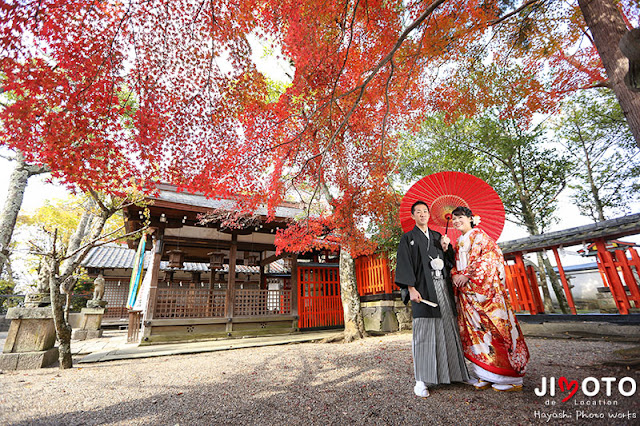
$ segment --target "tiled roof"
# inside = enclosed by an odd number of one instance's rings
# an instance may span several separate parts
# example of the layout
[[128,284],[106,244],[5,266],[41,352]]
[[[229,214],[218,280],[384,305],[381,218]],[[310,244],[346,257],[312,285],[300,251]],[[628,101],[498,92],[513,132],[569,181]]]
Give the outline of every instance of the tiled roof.
[[549,249],[553,247],[579,245],[592,242],[598,238],[613,239],[619,238],[640,233],[640,214],[634,214],[622,217],[599,222],[592,224],[528,237],[520,239],[502,242],[499,245],[504,254],[519,252],[534,252]]
[[[116,268],[132,269],[136,251],[123,246],[103,245],[105,246],[94,247],[85,258],[82,263],[82,266],[89,268],[103,268],[107,269]],[[147,256],[145,256],[145,267],[148,262]]]
[[[204,207],[208,209],[214,209],[235,210],[236,202],[232,200],[218,199],[210,199],[200,194],[196,194],[185,192],[177,192],[172,185],[160,184],[158,187],[158,196],[153,198],[164,201],[181,204],[200,207]],[[303,209],[290,206],[277,206],[275,209],[275,217],[294,218],[305,211]],[[260,207],[254,212],[259,215],[267,216],[267,211],[266,207]]]
[[[82,266],[86,268],[109,269],[133,269],[134,260],[136,251],[123,246],[109,245],[104,245],[92,249],[82,263]],[[160,270],[181,270],[187,272],[210,272],[209,264],[196,262],[184,262],[182,269],[174,268],[170,268],[167,261],[161,261]],[[258,274],[260,270],[258,266],[249,266],[241,264],[236,264],[236,273]],[[270,273],[286,273],[291,272],[284,269],[284,264],[281,259],[271,264],[270,269]],[[147,268],[151,257],[149,252],[145,252],[144,264],[144,268]],[[229,264],[224,264],[222,268],[215,270],[218,272],[228,272]]]

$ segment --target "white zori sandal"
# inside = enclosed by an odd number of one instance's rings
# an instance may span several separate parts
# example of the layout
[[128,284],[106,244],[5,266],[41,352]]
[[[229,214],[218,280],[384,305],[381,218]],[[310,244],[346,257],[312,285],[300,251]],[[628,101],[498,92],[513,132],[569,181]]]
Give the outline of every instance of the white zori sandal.
[[473,386],[478,390],[482,390],[487,389],[492,385],[491,383],[480,379],[471,379],[471,380],[464,382],[466,383]]
[[430,396],[429,391],[424,382],[421,381],[417,381],[415,386],[414,387],[414,393],[418,396],[424,398],[426,398]]

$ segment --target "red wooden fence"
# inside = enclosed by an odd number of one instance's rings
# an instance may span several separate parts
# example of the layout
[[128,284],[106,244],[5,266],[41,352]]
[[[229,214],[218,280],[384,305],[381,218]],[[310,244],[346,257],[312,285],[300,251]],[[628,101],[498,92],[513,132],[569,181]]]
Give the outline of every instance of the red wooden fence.
[[298,264],[299,302],[299,328],[308,328],[334,326],[344,325],[344,316],[340,293],[340,285],[339,268],[336,266],[305,266],[302,264]]
[[[506,279],[506,286],[509,293],[510,302],[516,311],[528,311],[532,314],[544,313],[544,306],[538,288],[535,272],[531,266],[525,267],[522,255],[517,255],[515,265],[505,265]],[[398,289],[393,282],[393,276],[390,270],[387,258],[383,255],[361,256],[355,260],[355,267],[358,291],[360,296],[380,294],[389,294]]]
[[392,277],[389,267],[387,256],[377,254],[373,256],[364,256],[358,257],[355,261],[355,268],[358,292],[360,296],[378,294],[390,294],[397,287],[393,284]]
[[509,300],[514,310],[519,311],[529,311],[532,315],[544,313],[544,306],[539,293],[535,272],[532,266],[525,266],[522,255],[517,255],[514,264],[505,263],[505,285],[509,294]]
[[[597,251],[597,256],[598,266],[604,278],[605,284],[610,288],[611,294],[618,309],[621,314],[629,314],[631,308],[640,308],[640,291],[631,266],[635,267],[636,272],[640,272],[640,259],[634,248],[627,248],[632,258],[629,260],[624,250],[615,250],[612,252],[607,249],[604,239],[595,241]],[[624,281],[620,278],[620,272]],[[631,305],[632,301],[634,306]]]

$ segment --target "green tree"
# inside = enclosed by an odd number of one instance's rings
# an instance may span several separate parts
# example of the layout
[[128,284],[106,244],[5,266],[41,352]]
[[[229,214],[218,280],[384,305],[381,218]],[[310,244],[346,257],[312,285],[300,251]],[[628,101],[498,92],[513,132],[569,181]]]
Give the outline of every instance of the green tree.
[[582,214],[590,217],[597,221],[602,221],[615,214],[628,212],[629,203],[638,199],[636,189],[640,174],[640,155],[623,113],[613,93],[607,89],[596,89],[580,93],[563,104],[563,115],[558,116],[554,123],[555,133],[576,166],[572,169],[573,179],[569,186],[573,191],[572,198]]
[[[131,235],[120,235],[125,226],[107,232],[106,223],[126,206],[134,202],[142,203],[141,196],[132,191],[132,195],[124,198],[102,194],[89,190],[90,197],[84,205],[84,210],[72,234],[64,241],[65,229],[60,234],[63,238],[59,238],[58,226],[46,231],[48,238],[41,240],[36,252],[41,258],[38,285],[39,292],[49,292],[51,299],[51,304],[59,347],[59,355],[60,369],[72,368],[71,345],[71,328],[68,322],[68,313],[70,306],[70,295],[78,279],[80,264],[92,248],[120,238],[125,238]],[[139,235],[137,231],[133,234]]]

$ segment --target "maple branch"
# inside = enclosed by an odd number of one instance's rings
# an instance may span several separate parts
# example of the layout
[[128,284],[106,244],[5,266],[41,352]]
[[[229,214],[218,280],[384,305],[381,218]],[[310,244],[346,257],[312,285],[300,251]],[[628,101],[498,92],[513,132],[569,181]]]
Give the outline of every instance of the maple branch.
[[[346,126],[353,113],[359,104],[369,84],[378,74],[383,67],[392,60],[396,52],[402,45],[410,33],[423,23],[422,22],[434,12],[436,8],[448,0],[436,0],[410,25],[402,33],[389,53],[383,58],[376,65],[370,72],[370,74],[361,85],[357,87],[353,90],[358,92],[358,95],[354,101],[350,109],[342,119],[338,129],[335,130],[323,152],[317,154],[307,159],[304,164],[301,170],[305,168],[308,163],[312,160],[319,157],[324,157],[328,151],[333,145],[338,135]],[[300,175],[300,171],[296,177]]]
[[99,236],[82,246],[72,253],[60,259],[60,260],[73,259],[75,256],[75,260],[64,268],[65,270],[59,278],[60,282],[65,282],[72,274],[86,256],[91,248],[98,247],[136,234],[145,231],[148,227],[148,225],[138,230],[126,234],[120,237],[114,238],[113,239],[101,242],[97,242],[98,240],[114,234],[124,228],[124,225],[119,228],[103,236]]
[[501,17],[491,21],[489,21],[489,25],[496,25],[504,21],[517,14],[524,9],[531,5],[535,3],[541,2],[545,2],[547,0],[529,0],[518,8],[509,13],[506,14]]
[[16,161],[16,157],[10,156],[4,154],[0,154],[0,158],[2,158],[8,161]]
[[380,156],[381,158],[383,155],[383,150],[386,131],[387,120],[389,115],[390,110],[389,103],[389,89],[391,81],[392,80],[395,68],[394,60],[390,60],[390,72],[386,82],[385,87],[384,95],[386,108],[382,123],[381,139]]
[[111,210],[105,206],[105,205],[100,198],[96,191],[89,187],[88,192],[89,192],[96,203],[105,214]]
[[[349,41],[346,50],[343,62],[341,67],[335,78],[329,102],[329,122],[331,122],[331,106],[333,105],[335,97],[335,93],[337,88],[340,77],[345,69],[348,61],[350,50],[353,40],[353,34],[358,6],[359,4],[359,0],[357,0],[355,4],[353,9],[353,13],[350,25],[349,37]],[[346,12],[345,14],[345,20],[346,18]],[[344,28],[342,32],[344,34]]]
[[[342,119],[340,124],[336,130],[334,130],[332,136],[324,150],[306,160],[299,173],[293,179],[298,178],[310,161],[321,156],[323,157],[333,145],[337,136],[345,127],[362,98],[370,82],[377,76],[381,69],[391,61],[408,36],[428,18],[439,6],[448,0],[436,0],[428,6],[426,10],[403,31],[389,53],[384,57],[370,70],[369,75],[362,84],[357,86],[337,97],[332,97],[316,108],[309,117],[305,117],[306,121],[305,125],[298,135],[291,139],[264,149],[260,151],[256,155],[290,144],[301,138],[304,133],[308,130],[311,119],[316,115],[326,108],[331,106],[339,100],[354,93],[358,93],[357,97],[354,101],[352,107]],[[250,161],[253,156],[245,161]]]
[[[113,60],[113,56],[112,54],[115,42],[117,38],[120,33],[124,23],[128,18],[130,14],[131,8],[131,3],[130,1],[127,10],[124,14],[118,25],[114,34],[110,41],[109,48],[107,52],[99,66],[96,72],[88,81],[84,88],[79,91],[79,94],[82,94],[88,90],[97,78],[100,71],[106,63],[108,59]],[[112,81],[112,91],[113,89],[113,79]]]

